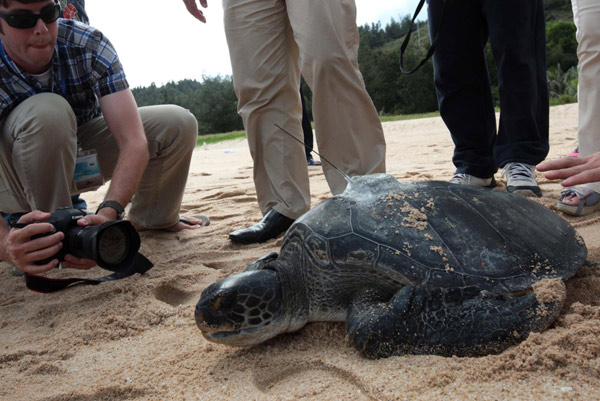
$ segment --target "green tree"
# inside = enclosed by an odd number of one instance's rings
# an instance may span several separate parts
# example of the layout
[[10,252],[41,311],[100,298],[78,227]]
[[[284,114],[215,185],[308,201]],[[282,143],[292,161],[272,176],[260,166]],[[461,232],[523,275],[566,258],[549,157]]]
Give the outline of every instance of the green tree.
[[[377,109],[380,114],[402,114],[428,112],[437,110],[437,101],[435,89],[433,83],[433,67],[431,59],[416,72],[410,75],[402,74],[399,67],[400,45],[402,38],[389,41],[395,46],[381,46],[373,48],[368,37],[361,36],[358,59],[360,69],[368,91]],[[424,58],[429,45],[427,22],[419,22],[414,25],[411,40],[404,56],[405,68],[409,69],[415,66]],[[385,28],[385,32],[394,32],[398,31],[405,35],[410,25],[410,17],[406,16],[401,23],[393,21]],[[358,30],[367,30],[373,28],[366,25]],[[398,25],[399,28],[390,28],[391,24]]]
[[205,134],[219,132],[226,132],[243,129],[242,121],[237,112],[237,99],[233,87],[233,80],[229,77],[219,77],[203,77],[203,82],[199,90],[195,92],[197,101],[196,106],[196,114],[199,124],[199,134]]
[[547,41],[546,45],[547,53],[547,66],[550,68],[560,64],[565,71],[578,64],[577,56],[576,25],[571,21],[549,21],[546,26],[546,35]]
[[549,94],[553,104],[573,103],[577,101],[577,94],[578,74],[575,66],[563,72],[560,63],[553,69],[548,71],[547,75]]
[[242,121],[237,112],[237,101],[233,87],[233,82],[230,76],[203,77],[203,83],[195,80],[184,80],[177,82],[170,82],[161,87],[157,87],[154,83],[147,87],[132,89],[133,93],[139,106],[144,106],[160,104],[176,104],[186,108],[195,116],[198,121],[200,135],[205,134],[225,132],[243,129]]

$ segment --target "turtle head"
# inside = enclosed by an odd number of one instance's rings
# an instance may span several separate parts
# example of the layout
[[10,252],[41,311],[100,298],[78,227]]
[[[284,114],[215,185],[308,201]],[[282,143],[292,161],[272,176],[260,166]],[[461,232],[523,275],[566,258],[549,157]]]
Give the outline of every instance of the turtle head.
[[202,293],[195,310],[196,323],[203,335],[207,340],[234,346],[246,346],[260,343],[287,330],[283,311],[282,288],[275,271],[267,269],[247,271],[226,278],[207,287]]

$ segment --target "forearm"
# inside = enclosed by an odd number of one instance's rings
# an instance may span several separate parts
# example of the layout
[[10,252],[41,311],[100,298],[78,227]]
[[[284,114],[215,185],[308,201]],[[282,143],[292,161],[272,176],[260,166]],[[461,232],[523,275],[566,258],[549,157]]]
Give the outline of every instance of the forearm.
[[[100,98],[100,105],[106,122],[114,137],[119,149],[119,155],[117,161],[105,199],[117,201],[124,207],[128,204],[136,190],[149,160],[149,154],[146,136],[132,91],[126,90]],[[103,208],[99,213],[109,219],[115,219],[117,215],[116,211],[110,208]]]
[[148,150],[146,142],[136,143],[128,144],[120,149],[120,154],[112,176],[109,188],[105,197],[108,200],[114,200],[125,206],[128,204],[136,190],[149,160]]

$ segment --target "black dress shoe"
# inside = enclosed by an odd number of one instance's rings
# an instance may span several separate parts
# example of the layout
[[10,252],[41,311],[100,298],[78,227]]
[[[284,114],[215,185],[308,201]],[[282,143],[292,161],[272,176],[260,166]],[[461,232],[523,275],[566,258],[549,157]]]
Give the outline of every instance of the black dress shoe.
[[291,219],[279,213],[272,208],[270,211],[266,213],[261,221],[254,225],[244,229],[237,230],[229,234],[229,239],[235,242],[246,244],[259,243],[264,242],[270,239],[275,238],[288,229],[295,220]]

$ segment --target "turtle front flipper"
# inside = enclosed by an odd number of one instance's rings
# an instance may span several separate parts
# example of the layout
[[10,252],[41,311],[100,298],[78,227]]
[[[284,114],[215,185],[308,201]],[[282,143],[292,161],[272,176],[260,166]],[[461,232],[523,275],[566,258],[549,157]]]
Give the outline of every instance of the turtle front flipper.
[[534,293],[517,296],[499,296],[473,287],[446,289],[429,289],[424,286],[406,286],[401,289],[387,302],[365,302],[364,298],[354,302],[350,309],[347,321],[347,332],[351,343],[368,358],[379,358],[405,354],[433,354],[445,356],[477,356],[500,352],[527,337],[530,332],[544,329],[557,317],[563,302],[558,299],[540,305]]
[[274,261],[274,260],[278,258],[278,253],[274,252],[270,252],[264,256],[250,263],[244,270],[245,271],[253,271],[260,270],[264,269],[267,264]]

